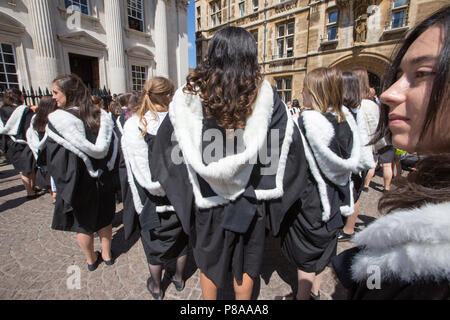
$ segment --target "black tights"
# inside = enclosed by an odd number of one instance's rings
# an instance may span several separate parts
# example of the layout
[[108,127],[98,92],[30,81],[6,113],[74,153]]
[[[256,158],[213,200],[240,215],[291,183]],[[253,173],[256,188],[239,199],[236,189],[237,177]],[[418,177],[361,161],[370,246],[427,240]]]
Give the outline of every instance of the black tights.
[[[157,293],[160,291],[162,274],[163,265],[154,265],[148,264],[149,269],[152,280],[150,285],[151,287],[150,288],[153,292]],[[187,259],[187,255],[184,255],[177,258],[175,274],[173,275],[172,276],[173,280],[177,281],[181,281],[183,278],[183,273],[186,265]]]

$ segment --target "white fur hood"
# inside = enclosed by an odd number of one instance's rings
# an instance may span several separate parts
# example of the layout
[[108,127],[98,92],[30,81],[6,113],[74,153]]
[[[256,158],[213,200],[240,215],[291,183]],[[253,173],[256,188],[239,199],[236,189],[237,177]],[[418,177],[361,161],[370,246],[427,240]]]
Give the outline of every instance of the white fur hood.
[[37,115],[34,115],[31,120],[31,124],[26,133],[26,136],[28,145],[32,152],[35,159],[37,160],[39,150],[41,150],[45,144],[46,141],[48,136],[47,131],[45,131],[45,133],[44,137],[40,141],[39,134],[34,128],[34,124],[36,116]]
[[28,143],[27,142],[23,140],[17,139],[14,137],[18,134],[19,129],[23,116],[25,112],[28,108],[26,105],[21,105],[16,108],[11,115],[6,124],[5,124],[0,120],[0,134],[3,135],[9,135],[13,141],[19,143],[24,144]]
[[[252,160],[256,158],[259,151],[265,144],[274,109],[274,103],[273,90],[269,82],[264,81],[260,89],[254,105],[252,115],[247,119],[246,126],[243,132],[243,151],[237,154],[227,155],[219,160],[205,165],[202,159],[202,145],[203,113],[202,101],[199,95],[185,94],[182,87],[176,91],[169,109],[169,116],[174,129],[174,135],[178,142],[187,166],[189,177],[193,187],[196,203],[199,207],[208,208],[225,204],[236,199],[244,192],[253,169]],[[286,160],[292,138],[294,123],[288,116],[285,137],[281,149],[276,176],[276,188],[269,190],[254,190],[257,198],[263,200],[279,197],[283,194],[282,184]],[[209,198],[203,198],[200,191],[197,174],[203,178],[217,195]]]
[[[100,126],[97,138],[95,144],[91,143],[86,137],[85,128],[83,121],[72,114],[63,110],[59,109],[48,115],[49,122],[54,128],[56,132],[46,127],[46,131],[49,137],[62,146],[80,157],[85,163],[91,177],[98,177],[98,170],[94,170],[89,157],[97,159],[102,159],[106,157],[111,143],[115,134],[113,130],[114,124],[109,113],[101,110]],[[118,140],[115,136],[114,143],[114,148],[112,156],[108,163],[109,170],[113,169],[118,150]]]
[[364,230],[356,235],[353,241],[359,246],[364,248],[354,257],[352,265],[352,279],[359,282],[367,280],[369,268],[375,266],[379,268],[382,280],[400,280],[410,282],[418,280],[450,280],[450,202],[438,204],[427,204],[419,208],[408,210],[399,210],[380,218]]

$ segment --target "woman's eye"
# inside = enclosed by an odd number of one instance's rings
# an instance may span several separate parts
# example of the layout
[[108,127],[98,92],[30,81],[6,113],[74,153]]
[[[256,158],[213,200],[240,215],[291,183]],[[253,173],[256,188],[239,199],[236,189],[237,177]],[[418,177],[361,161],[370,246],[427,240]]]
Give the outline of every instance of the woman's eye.
[[430,71],[419,71],[415,72],[415,74],[416,79],[417,78],[421,78],[434,75],[437,73]]

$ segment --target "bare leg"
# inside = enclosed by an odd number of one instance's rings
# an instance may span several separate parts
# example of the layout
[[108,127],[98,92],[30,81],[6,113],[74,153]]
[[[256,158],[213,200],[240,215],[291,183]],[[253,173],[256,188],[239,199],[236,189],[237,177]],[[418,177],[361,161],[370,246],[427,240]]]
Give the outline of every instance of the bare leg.
[[370,183],[372,179],[375,174],[375,168],[371,168],[373,169],[368,170],[368,172],[365,179],[364,186],[366,188],[368,188]]
[[242,281],[239,285],[235,278],[233,282],[234,283],[235,297],[236,300],[250,300],[252,294],[254,282],[253,278],[251,277],[246,273],[244,273],[243,276]]
[[111,259],[111,252],[112,232],[112,225],[109,225],[99,230],[98,233],[101,242],[102,252],[102,259],[106,261],[112,260]]
[[310,298],[310,294],[316,277],[316,273],[309,273],[299,270],[298,271],[298,284],[297,297],[296,295],[297,300],[309,300]]
[[216,300],[217,298],[217,286],[215,285],[213,281],[206,277],[206,275],[201,272],[200,273],[200,279],[203,297],[204,300]]
[[26,175],[22,173],[21,172],[21,177],[22,181],[27,193],[27,196],[33,196],[35,193],[32,187],[32,183],[30,175]]
[[52,198],[52,203],[55,203],[56,201],[56,193],[51,190],[50,189],[50,193]]
[[357,218],[358,218],[359,206],[359,201],[357,201],[354,206],[354,212],[351,216],[347,217],[347,220],[345,225],[343,229],[344,233],[349,234],[349,235],[354,234],[354,230]]
[[77,236],[77,240],[79,245],[86,257],[86,259],[88,264],[92,264],[97,261],[97,256],[94,251],[94,238],[93,234],[88,235],[80,233],[78,233]]
[[316,274],[312,287],[311,291],[315,296],[319,295],[320,286],[323,278],[324,271],[320,272],[321,273]]
[[392,169],[392,163],[384,163],[382,164],[383,170],[384,188],[386,190],[390,190],[391,183],[393,174]]

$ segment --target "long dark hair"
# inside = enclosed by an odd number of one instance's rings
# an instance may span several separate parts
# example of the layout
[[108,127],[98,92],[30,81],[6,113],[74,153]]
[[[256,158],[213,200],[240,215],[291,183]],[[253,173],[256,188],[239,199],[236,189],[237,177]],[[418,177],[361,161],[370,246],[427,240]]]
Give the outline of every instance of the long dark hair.
[[91,95],[88,89],[81,79],[75,74],[65,75],[56,78],[53,82],[66,97],[66,104],[65,108],[74,107],[79,107],[79,114],[81,119],[87,127],[96,132],[97,132],[100,126],[100,117],[101,113],[100,109],[95,107],[91,99]]
[[257,59],[257,47],[253,36],[243,28],[229,26],[222,29],[214,35],[210,43],[207,57],[192,73],[187,76],[187,84],[183,90],[185,93],[200,94],[207,117],[216,119],[221,127],[228,129],[244,128],[248,118],[252,113],[252,108],[258,94],[263,79]]
[[[407,178],[398,180],[399,187],[383,195],[378,205],[379,210],[389,212],[398,209],[412,208],[419,207],[426,203],[438,203],[450,201],[450,150],[434,150],[418,164],[415,171],[409,174]],[[450,5],[433,14],[421,23],[411,32],[398,52],[383,82],[383,91],[387,90],[392,84],[396,82],[397,74],[402,59],[413,42],[427,29],[437,24],[442,25],[444,30],[444,39],[439,58],[438,69],[432,87],[423,127],[416,130],[421,130],[420,142],[431,130],[432,137],[440,130],[448,130],[448,128],[436,127],[440,116],[448,110],[450,95],[449,83],[450,33]],[[382,105],[380,119],[374,141],[391,134],[388,125],[388,117],[389,109],[387,105]]]
[[354,73],[350,71],[345,71],[342,73],[343,85],[343,102],[344,106],[352,109],[356,109],[361,103],[362,98],[361,97],[360,84],[358,76]]
[[42,97],[35,111],[36,116],[34,122],[34,126],[33,124],[34,130],[35,130],[39,132],[44,132],[46,126],[48,122],[48,116],[49,114],[57,109],[57,105],[56,100],[55,100],[50,96],[46,96]]
[[5,105],[14,106],[18,106],[22,104],[23,104],[24,100],[22,92],[17,88],[10,88],[5,91],[4,98],[4,103]]

